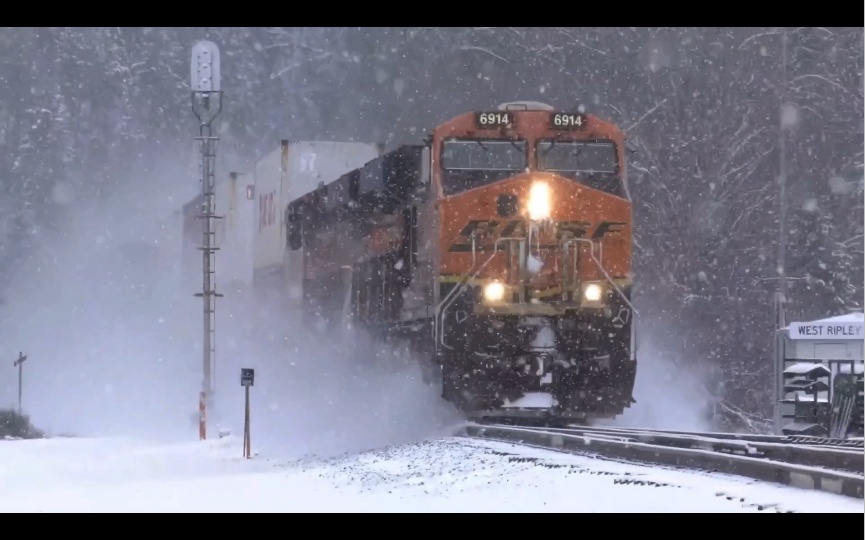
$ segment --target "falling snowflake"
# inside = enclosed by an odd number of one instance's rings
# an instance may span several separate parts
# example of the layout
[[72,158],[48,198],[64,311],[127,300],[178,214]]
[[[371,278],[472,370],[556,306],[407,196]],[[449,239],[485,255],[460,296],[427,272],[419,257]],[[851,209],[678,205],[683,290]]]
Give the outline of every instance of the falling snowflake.
[[840,195],[847,194],[850,190],[850,185],[847,180],[840,176],[837,176],[830,178],[829,183],[830,189],[833,194]]
[[798,109],[795,105],[791,104],[787,104],[782,107],[781,112],[781,120],[782,126],[788,128],[793,127],[798,124],[799,120],[799,113]]
[[62,205],[67,205],[72,203],[74,196],[73,189],[69,183],[60,181],[55,184],[52,190],[52,198],[55,203]]

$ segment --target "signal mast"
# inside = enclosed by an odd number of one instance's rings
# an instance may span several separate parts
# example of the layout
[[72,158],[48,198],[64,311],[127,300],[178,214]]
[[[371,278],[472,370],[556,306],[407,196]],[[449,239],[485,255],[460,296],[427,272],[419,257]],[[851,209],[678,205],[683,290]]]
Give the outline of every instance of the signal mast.
[[222,111],[222,93],[220,89],[220,77],[219,50],[216,44],[209,41],[200,41],[192,48],[191,71],[192,109],[199,122],[199,135],[194,139],[200,142],[202,162],[202,204],[199,219],[203,220],[203,245],[199,248],[203,254],[203,281],[202,292],[194,295],[203,299],[203,376],[201,392],[199,398],[199,440],[206,440],[209,417],[208,411],[213,411],[215,380],[215,299],[223,295],[216,293],[214,276],[215,272],[215,229],[212,219],[223,219],[215,214],[215,161],[219,138],[212,135],[212,123]]

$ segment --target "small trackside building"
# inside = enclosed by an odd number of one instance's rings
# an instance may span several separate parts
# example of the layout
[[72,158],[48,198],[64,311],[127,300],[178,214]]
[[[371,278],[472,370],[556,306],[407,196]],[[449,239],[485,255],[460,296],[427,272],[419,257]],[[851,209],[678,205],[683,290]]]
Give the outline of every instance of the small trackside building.
[[775,401],[774,428],[777,435],[804,435],[835,438],[862,437],[863,424],[863,339],[865,335],[865,318],[861,312],[807,322],[793,322],[779,332],[780,347],[775,363]]

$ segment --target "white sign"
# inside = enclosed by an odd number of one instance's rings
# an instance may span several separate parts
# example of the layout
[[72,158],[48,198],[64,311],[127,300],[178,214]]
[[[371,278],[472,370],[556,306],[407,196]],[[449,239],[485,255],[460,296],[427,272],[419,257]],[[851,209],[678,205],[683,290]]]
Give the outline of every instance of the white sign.
[[312,153],[304,153],[301,157],[301,172],[308,172],[312,173],[315,172],[315,161],[318,154]]
[[815,322],[792,323],[789,328],[789,334],[791,339],[798,340],[852,340],[865,338],[865,324],[861,321],[819,321]]

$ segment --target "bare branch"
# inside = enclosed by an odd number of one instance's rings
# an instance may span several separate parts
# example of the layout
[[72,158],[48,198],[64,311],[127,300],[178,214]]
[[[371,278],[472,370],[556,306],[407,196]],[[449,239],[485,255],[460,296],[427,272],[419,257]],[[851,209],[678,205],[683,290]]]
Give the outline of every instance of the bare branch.
[[835,81],[833,81],[822,75],[816,74],[807,74],[796,77],[790,81],[791,84],[797,81],[807,79],[817,79],[823,81],[847,94],[848,94],[858,99],[862,99],[862,96],[851,91],[842,85]]
[[586,45],[583,41],[579,39],[567,32],[562,28],[557,28],[557,31],[562,34],[569,38],[575,43],[581,47],[586,49],[592,52],[606,56],[608,55],[608,53],[599,49]]
[[661,101],[657,103],[649,110],[644,114],[635,122],[630,126],[623,130],[627,132],[634,128],[640,123],[647,117],[653,113],[668,100],[666,98]]
[[771,32],[767,32],[756,34],[745,39],[738,47],[738,49],[742,49],[746,44],[754,40],[767,36],[773,36],[780,35],[780,31],[773,31]]
[[507,59],[501,56],[494,53],[489,49],[477,46],[465,45],[459,47],[460,50],[470,50],[483,52],[488,54],[507,63],[511,63]]

